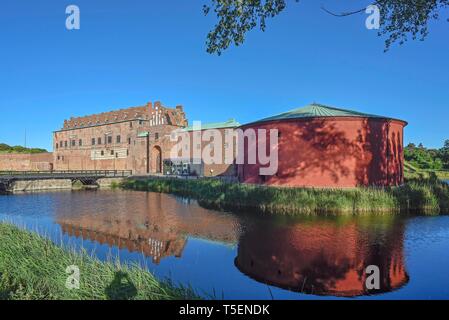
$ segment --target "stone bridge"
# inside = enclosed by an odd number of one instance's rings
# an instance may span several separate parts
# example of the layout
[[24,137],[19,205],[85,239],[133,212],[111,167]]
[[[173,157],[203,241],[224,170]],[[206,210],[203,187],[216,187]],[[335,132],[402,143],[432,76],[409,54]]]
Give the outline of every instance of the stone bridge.
[[102,170],[96,170],[92,171],[0,171],[0,193],[5,193],[23,191],[33,191],[59,189],[71,189],[75,182],[79,182],[83,185],[88,186],[94,186],[109,185],[114,182],[119,182],[123,179],[132,175],[132,171]]

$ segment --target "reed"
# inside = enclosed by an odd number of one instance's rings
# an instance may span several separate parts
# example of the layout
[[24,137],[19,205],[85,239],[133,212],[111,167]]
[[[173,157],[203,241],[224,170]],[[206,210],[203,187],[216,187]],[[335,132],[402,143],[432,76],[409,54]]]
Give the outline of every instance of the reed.
[[408,213],[431,214],[449,213],[449,185],[435,179],[421,179],[409,180],[404,186],[391,188],[376,188],[328,189],[273,187],[225,182],[217,179],[199,179],[195,180],[166,178],[147,178],[149,179],[127,180],[122,184],[122,188],[134,190],[169,193],[196,199],[203,206],[214,209],[236,211],[252,211],[270,214],[297,215],[347,215]]
[[[159,300],[196,299],[196,295],[192,289],[173,285],[169,280],[161,281],[157,280],[151,273],[136,265],[122,265],[118,260],[103,262],[96,259],[84,252],[77,252],[71,249],[60,247],[36,233],[25,231],[15,226],[0,222],[0,299],[23,300],[123,300]],[[68,275],[66,271],[67,267],[72,265],[80,267],[80,289],[67,290],[66,283]]]

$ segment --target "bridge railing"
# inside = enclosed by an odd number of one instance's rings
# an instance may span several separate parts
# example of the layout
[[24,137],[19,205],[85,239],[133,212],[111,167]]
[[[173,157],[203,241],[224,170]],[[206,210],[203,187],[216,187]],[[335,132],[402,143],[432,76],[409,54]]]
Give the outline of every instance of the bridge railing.
[[61,170],[63,171],[57,170],[59,171],[0,171],[0,177],[15,177],[38,176],[64,176],[71,177],[75,176],[86,177],[127,177],[132,175],[132,170]]

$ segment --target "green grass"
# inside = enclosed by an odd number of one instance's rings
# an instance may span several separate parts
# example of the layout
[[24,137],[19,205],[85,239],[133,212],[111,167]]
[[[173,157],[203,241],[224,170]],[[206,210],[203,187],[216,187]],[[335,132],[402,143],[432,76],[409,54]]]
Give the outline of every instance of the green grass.
[[404,171],[406,178],[411,179],[429,179],[435,177],[439,179],[445,180],[449,180],[449,170],[430,170],[420,169],[414,166],[411,163],[407,162],[404,165]]
[[[124,299],[153,300],[196,299],[196,295],[190,288],[176,287],[169,281],[158,281],[152,274],[138,266],[128,266],[122,265],[118,262],[102,262],[90,256],[84,252],[80,253],[57,246],[50,241],[34,233],[22,230],[17,227],[0,222],[0,299],[23,300],[35,300],[39,299],[52,300],[120,300]],[[80,289],[68,290],[65,285],[67,280],[66,268],[73,265],[79,266],[80,272]]]
[[409,180],[404,186],[392,188],[323,189],[301,188],[283,188],[223,182],[215,179],[184,180],[173,179],[150,178],[143,180],[128,180],[121,185],[124,189],[169,193],[197,199],[202,206],[215,209],[234,211],[252,211],[260,213],[288,215],[311,215],[376,214],[407,213],[430,214],[449,213],[449,185],[434,179],[421,179]]

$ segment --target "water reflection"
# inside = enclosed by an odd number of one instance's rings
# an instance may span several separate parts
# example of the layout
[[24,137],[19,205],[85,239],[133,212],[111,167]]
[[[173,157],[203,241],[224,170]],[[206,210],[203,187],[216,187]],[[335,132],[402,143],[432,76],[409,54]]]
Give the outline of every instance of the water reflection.
[[[390,217],[372,217],[374,218],[316,219],[291,225],[275,224],[267,222],[250,225],[242,236],[239,242],[238,254],[235,263],[239,270],[257,281],[285,289],[309,294],[351,297],[388,292],[404,286],[409,280],[405,267],[404,258],[404,224],[403,220]],[[366,289],[365,282],[367,276],[365,270],[368,265],[377,265],[380,269],[380,290],[370,291]]]
[[[232,244],[237,242],[238,236],[237,220],[234,216],[217,213],[202,208],[187,199],[177,198],[155,193],[118,193],[102,194],[101,203],[96,203],[93,207],[83,199],[85,194],[81,195],[81,199],[73,198],[77,205],[68,206],[64,200],[55,209],[58,214],[56,221],[61,227],[65,234],[93,241],[133,252],[143,253],[146,257],[152,257],[154,263],[159,264],[163,258],[171,256],[181,258],[189,237],[200,238]],[[130,196],[134,200],[130,202]]]
[[[410,220],[398,217],[332,218],[310,218],[292,219],[268,217],[264,218],[253,215],[223,213],[202,208],[194,201],[163,194],[139,192],[109,191],[83,191],[4,196],[0,198],[0,219],[14,220],[33,229],[50,230],[54,241],[59,242],[61,229],[64,243],[86,248],[89,252],[93,251],[101,259],[106,259],[109,253],[118,254],[123,262],[141,262],[142,254],[148,259],[150,270],[160,277],[166,277],[208,292],[224,290],[227,298],[270,298],[271,294],[276,298],[316,298],[316,295],[332,297],[361,297],[377,293],[386,293],[401,288],[409,282],[404,255],[405,230],[410,227]],[[414,220],[418,225],[411,224],[411,230],[426,230],[425,234],[438,234],[449,243],[449,219],[428,220]],[[365,290],[365,267],[376,264],[380,269],[381,290],[376,291]],[[425,253],[432,251],[417,249],[425,235],[408,230],[408,240],[412,239],[412,248],[420,254],[411,267],[424,266],[421,262],[429,260]],[[116,294],[115,287],[132,296],[135,289],[119,273],[110,292],[111,297]],[[426,272],[418,274],[415,269],[413,275],[415,285],[425,273],[427,284],[430,277]],[[443,273],[437,273],[434,287],[441,288],[437,282]],[[449,265],[449,261],[443,262],[445,255],[441,254],[442,267]],[[442,246],[441,252],[446,252],[447,246]],[[420,291],[413,291],[414,296],[420,295]],[[406,285],[408,291],[413,285]],[[269,291],[266,284],[272,286]]]

